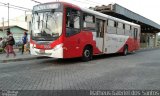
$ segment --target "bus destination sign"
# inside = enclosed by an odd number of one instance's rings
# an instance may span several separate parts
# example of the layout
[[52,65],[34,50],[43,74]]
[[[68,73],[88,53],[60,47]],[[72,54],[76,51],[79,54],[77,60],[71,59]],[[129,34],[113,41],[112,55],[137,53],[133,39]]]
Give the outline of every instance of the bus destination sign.
[[33,10],[36,11],[42,10],[53,9],[57,9],[61,6],[59,5],[61,4],[57,3],[52,4],[54,3],[50,4],[43,4],[35,6],[34,6]]

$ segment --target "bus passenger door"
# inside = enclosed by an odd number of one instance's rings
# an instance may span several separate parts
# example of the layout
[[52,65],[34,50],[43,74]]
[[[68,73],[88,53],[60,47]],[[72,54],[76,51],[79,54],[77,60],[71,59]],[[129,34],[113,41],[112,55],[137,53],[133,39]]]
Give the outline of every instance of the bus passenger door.
[[134,28],[133,32],[134,44],[133,44],[134,46],[134,50],[138,49],[138,35],[137,37],[138,33],[138,29],[136,28]]
[[67,51],[63,53],[65,53],[65,58],[67,55],[67,58],[73,57],[77,57],[80,56],[81,53],[79,51],[80,41],[79,39],[80,35],[79,37],[80,29],[80,11],[73,8],[66,8],[66,35],[65,33],[66,37],[66,38],[64,42],[65,46],[66,48],[67,46]]
[[104,31],[105,27],[104,29],[105,21],[106,20],[96,19],[96,46],[99,50],[99,51],[103,52],[104,42],[104,33],[105,29]]

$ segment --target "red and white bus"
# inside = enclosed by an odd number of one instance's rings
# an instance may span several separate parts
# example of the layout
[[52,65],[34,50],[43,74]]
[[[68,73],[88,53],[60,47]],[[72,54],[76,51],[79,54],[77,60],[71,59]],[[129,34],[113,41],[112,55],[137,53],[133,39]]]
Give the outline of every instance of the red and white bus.
[[82,8],[79,6],[64,2],[49,2],[51,3],[46,3],[34,6],[33,9],[32,18],[31,31],[30,50],[32,55],[45,56],[57,58],[70,58],[81,57],[85,61],[91,60],[93,55],[105,54],[118,53],[122,53],[126,56],[128,52],[132,52],[139,49],[140,47],[140,26],[136,24],[129,22],[110,16],[91,10]]

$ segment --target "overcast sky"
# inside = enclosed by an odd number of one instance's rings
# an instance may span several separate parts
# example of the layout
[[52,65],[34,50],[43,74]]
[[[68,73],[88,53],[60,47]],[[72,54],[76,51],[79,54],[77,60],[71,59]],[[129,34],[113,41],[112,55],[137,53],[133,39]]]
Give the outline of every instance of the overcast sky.
[[[62,1],[71,2],[77,5],[79,5],[87,8],[91,6],[101,5],[104,4],[102,5],[107,5],[111,3],[117,3],[137,13],[154,21],[155,22],[160,24],[160,13],[159,9],[160,5],[160,0],[59,0]],[[33,6],[37,4],[36,3],[30,0],[0,0],[0,2],[6,3],[10,3],[10,4],[24,7],[32,9]],[[24,13],[26,12],[17,10],[14,9],[10,9],[10,18],[16,17],[22,15],[26,14]],[[3,17],[7,20],[8,16],[7,7],[4,7],[0,6],[0,13],[1,11],[0,17],[0,21],[1,21]],[[57,0],[36,0],[43,3],[46,2],[52,2]],[[2,5],[1,3],[0,5]]]

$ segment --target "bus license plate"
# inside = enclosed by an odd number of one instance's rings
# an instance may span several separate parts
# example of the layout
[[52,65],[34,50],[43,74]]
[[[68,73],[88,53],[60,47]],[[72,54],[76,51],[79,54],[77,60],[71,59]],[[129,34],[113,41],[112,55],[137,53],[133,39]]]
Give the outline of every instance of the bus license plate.
[[45,51],[44,49],[40,49],[40,53],[42,54],[46,52]]

